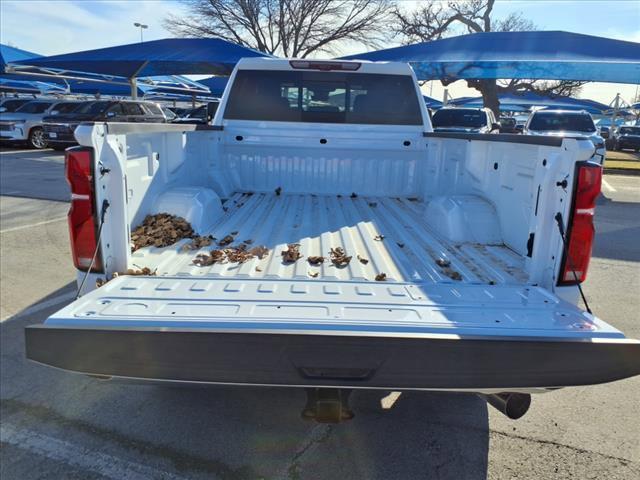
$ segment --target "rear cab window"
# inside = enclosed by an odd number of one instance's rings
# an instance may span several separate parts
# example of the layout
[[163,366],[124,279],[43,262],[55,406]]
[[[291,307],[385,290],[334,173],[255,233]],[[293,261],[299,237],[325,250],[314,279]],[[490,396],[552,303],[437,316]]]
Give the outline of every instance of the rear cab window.
[[624,127],[621,127],[619,131],[620,135],[631,135],[640,136],[640,127],[628,126]]
[[594,123],[590,115],[585,113],[557,112],[540,112],[533,115],[529,125],[529,130],[540,131],[574,131],[579,132],[592,133],[596,131]]
[[479,128],[487,125],[487,113],[481,110],[461,109],[440,109],[432,116],[432,123],[434,128],[451,127],[456,127]]
[[238,70],[223,117],[232,120],[283,121],[318,123],[342,123],[392,125],[422,125],[422,118],[413,79],[406,75],[306,71]]

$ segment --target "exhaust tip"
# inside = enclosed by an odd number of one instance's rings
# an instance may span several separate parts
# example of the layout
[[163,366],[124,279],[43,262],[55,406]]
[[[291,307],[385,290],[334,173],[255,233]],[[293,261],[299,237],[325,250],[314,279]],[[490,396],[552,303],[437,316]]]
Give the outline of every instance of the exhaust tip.
[[509,418],[515,420],[524,416],[529,410],[531,403],[531,395],[520,393],[502,393],[496,394],[482,395],[488,403]]

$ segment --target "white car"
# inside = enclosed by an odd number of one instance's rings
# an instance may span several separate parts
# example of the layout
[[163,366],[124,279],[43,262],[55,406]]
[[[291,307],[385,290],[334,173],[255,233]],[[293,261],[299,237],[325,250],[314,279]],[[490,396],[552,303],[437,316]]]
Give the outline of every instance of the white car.
[[524,128],[524,133],[531,135],[546,135],[568,137],[572,137],[576,136],[580,137],[585,136],[591,140],[595,148],[593,159],[602,165],[606,155],[605,142],[598,132],[591,116],[588,112],[584,111],[556,110],[545,110],[537,110],[531,114]]
[[47,147],[47,140],[43,131],[43,118],[54,114],[57,112],[64,112],[69,111],[79,104],[79,102],[52,100],[35,100],[27,103],[18,108],[14,113],[4,113],[0,115],[0,138],[3,142],[18,143],[22,143],[26,142],[30,146],[37,149],[42,149]]

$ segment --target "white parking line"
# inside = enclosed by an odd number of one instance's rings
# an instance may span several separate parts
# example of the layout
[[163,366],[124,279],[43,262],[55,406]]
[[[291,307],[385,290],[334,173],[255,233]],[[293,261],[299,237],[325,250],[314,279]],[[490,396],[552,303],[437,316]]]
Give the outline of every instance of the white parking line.
[[613,187],[603,178],[602,180],[602,184],[608,192],[616,192],[617,190]]
[[185,478],[142,464],[126,460],[98,451],[94,450],[24,428],[18,428],[4,422],[0,429],[0,437],[2,441],[35,454],[90,472],[94,472],[107,478],[117,480],[127,479],[132,480],[163,479],[178,480]]
[[27,153],[31,153],[36,154],[41,153],[50,154],[56,152],[52,150],[48,150],[26,149],[22,149],[20,150],[0,150],[0,154],[5,154],[10,155],[8,154]]
[[61,217],[44,221],[39,222],[31,224],[20,226],[9,228],[2,230],[0,230],[0,234],[17,231],[47,224],[61,221],[67,219],[66,215],[65,217]]

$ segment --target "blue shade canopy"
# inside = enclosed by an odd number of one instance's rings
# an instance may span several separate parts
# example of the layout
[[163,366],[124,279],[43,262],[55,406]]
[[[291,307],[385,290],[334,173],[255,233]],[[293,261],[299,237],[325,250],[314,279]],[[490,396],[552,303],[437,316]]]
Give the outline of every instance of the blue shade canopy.
[[223,93],[227,83],[229,77],[219,77],[211,77],[199,80],[198,79],[198,83],[207,86],[210,90],[211,94],[216,97],[221,97]]
[[440,101],[431,97],[424,95],[423,94],[423,98],[428,108],[437,109],[441,108],[444,104]]
[[461,79],[506,78],[595,81],[619,83],[638,83],[640,79],[640,44],[601,37],[558,31],[534,31],[530,32],[495,32],[477,33],[343,57],[345,59],[379,61],[393,61],[410,63],[420,80],[440,79],[450,81]]
[[40,57],[40,55],[3,44],[0,44],[0,68],[4,73],[4,69],[7,63],[16,62],[38,57]]
[[[601,114],[610,108],[609,106],[596,101],[585,99],[578,99],[570,97],[557,95],[551,96],[547,96],[532,92],[514,92],[499,95],[500,109],[506,111],[522,111],[534,107],[558,108],[568,110],[585,110],[593,114]],[[465,97],[452,100],[449,103],[453,105],[474,108],[479,108],[483,107],[483,101],[482,97]]]
[[[146,95],[151,92],[158,93],[191,93],[208,95],[209,91],[207,87],[191,80],[185,77],[184,76],[162,76],[139,78],[137,83],[138,95],[141,96]],[[115,79],[121,83],[107,83],[79,80],[67,80],[66,82],[69,86],[69,93],[94,95],[97,94],[109,96],[131,96],[131,89],[130,85],[124,83],[125,79]],[[55,80],[59,82],[64,80]]]
[[35,81],[16,80],[0,77],[0,92],[27,93],[34,94],[57,93],[65,93],[66,89],[62,86],[58,84],[45,82]]
[[18,64],[69,71],[118,76],[127,78],[166,75],[191,74],[212,74],[229,75],[240,58],[247,57],[259,57],[268,55],[221,39],[213,38],[204,39],[165,39],[45,57],[15,62]]

